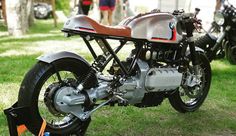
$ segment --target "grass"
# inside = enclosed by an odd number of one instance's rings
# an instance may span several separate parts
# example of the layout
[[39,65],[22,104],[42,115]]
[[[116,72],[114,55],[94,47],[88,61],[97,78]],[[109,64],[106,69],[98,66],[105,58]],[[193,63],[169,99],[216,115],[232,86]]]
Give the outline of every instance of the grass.
[[[164,101],[161,106],[157,107],[141,109],[132,106],[126,107],[105,107],[94,114],[93,119],[87,133],[88,136],[109,136],[113,135],[118,136],[154,136],[158,135],[189,136],[217,136],[222,135],[227,136],[236,135],[236,66],[231,65],[225,60],[220,60],[212,62],[212,82],[210,91],[208,97],[205,102],[199,110],[193,113],[182,114],[178,113],[169,105],[168,101]],[[56,48],[54,51],[60,47],[66,50],[71,50],[80,54],[87,59],[91,61],[91,57],[82,46],[72,46],[76,42],[82,45],[81,41],[76,38],[65,39],[58,28],[52,28],[52,25],[47,21],[37,21],[35,26],[29,31],[29,34],[21,38],[16,38],[4,36],[0,37],[0,104],[0,109],[2,110],[9,107],[17,100],[18,90],[24,75],[36,62],[35,58],[45,52],[40,49],[48,50]],[[4,114],[0,111],[0,135],[9,135]],[[67,47],[63,44],[64,42],[72,45]],[[49,43],[56,43],[54,44],[47,44]]]

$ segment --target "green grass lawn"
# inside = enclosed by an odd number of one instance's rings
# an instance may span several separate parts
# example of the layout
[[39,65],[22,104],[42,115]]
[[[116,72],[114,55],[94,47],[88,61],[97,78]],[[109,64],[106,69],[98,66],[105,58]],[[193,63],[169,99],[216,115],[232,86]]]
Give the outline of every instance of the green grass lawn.
[[[236,135],[236,66],[232,66],[225,60],[221,60],[212,62],[212,75],[213,73],[211,88],[208,97],[205,102],[199,110],[193,113],[181,114],[172,109],[168,101],[164,101],[161,106],[152,108],[141,109],[134,107],[105,107],[94,114],[92,122],[86,135],[91,136],[150,136],[163,135],[170,136],[174,135],[179,136],[181,135],[186,136],[222,136],[231,136]],[[87,59],[91,60],[91,56],[87,52],[81,45],[76,46],[74,45],[69,46],[66,44],[73,44],[77,43],[82,44],[81,41],[76,38],[65,39],[60,31],[60,28],[52,28],[52,25],[47,21],[37,21],[35,26],[29,31],[29,34],[21,38],[16,38],[4,36],[0,37],[0,108],[0,135],[4,136],[9,135],[5,117],[2,110],[9,107],[11,105],[17,100],[18,90],[24,75],[36,62],[35,58],[40,55],[46,50],[50,52],[55,46],[55,51],[63,49],[77,52]]]

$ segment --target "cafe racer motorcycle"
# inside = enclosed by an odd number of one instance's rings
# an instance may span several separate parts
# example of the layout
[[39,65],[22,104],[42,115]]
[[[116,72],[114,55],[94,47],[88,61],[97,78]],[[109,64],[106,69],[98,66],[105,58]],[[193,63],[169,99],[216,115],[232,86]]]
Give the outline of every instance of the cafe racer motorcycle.
[[[162,13],[154,11],[128,18],[123,21],[117,26],[105,26],[84,15],[78,15],[69,19],[64,25],[62,31],[68,36],[80,35],[83,39],[95,60],[90,64],[83,58],[76,54],[68,52],[62,52],[40,56],[36,65],[26,74],[19,91],[18,104],[19,107],[29,107],[25,114],[26,126],[33,134],[38,134],[43,120],[47,121],[46,131],[54,135],[68,135],[74,132],[84,124],[90,122],[92,114],[99,109],[106,105],[115,106],[113,105],[124,106],[131,105],[142,108],[156,106],[160,105],[165,98],[168,98],[170,103],[174,109],[182,113],[191,112],[195,111],[201,106],[208,94],[211,82],[211,68],[208,60],[201,49],[194,46],[193,32],[195,28],[194,24],[199,22],[193,13],[186,13],[177,10],[172,13]],[[133,43],[134,47],[129,56],[123,62],[116,54],[123,48],[131,47],[130,43]],[[103,52],[99,56],[90,43],[95,40]],[[120,46],[112,48],[107,39],[119,40]],[[105,68],[109,73],[103,72]],[[110,61],[113,64],[107,66]]]
[[[222,9],[216,12],[214,16],[214,22],[213,22],[211,27],[204,36],[199,37],[195,42],[195,46],[202,48],[205,52],[210,62],[211,61],[215,59],[220,59],[225,57],[226,55],[227,60],[232,64],[236,64],[236,13],[236,8],[232,5],[226,0],[222,6]],[[217,34],[220,29],[220,33],[219,36],[215,36],[215,32]]]

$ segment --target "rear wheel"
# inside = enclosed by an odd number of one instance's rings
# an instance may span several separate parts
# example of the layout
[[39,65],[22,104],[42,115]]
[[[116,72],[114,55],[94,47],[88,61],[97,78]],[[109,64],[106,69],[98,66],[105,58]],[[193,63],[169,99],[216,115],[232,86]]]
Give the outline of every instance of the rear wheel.
[[[62,59],[57,61],[52,64],[48,64],[43,62],[39,62],[28,72],[23,81],[20,90],[18,100],[18,107],[25,106],[29,107],[29,111],[27,111],[26,120],[27,124],[26,125],[29,130],[34,134],[37,135],[41,127],[43,120],[47,121],[46,131],[53,135],[68,135],[80,131],[84,124],[88,124],[90,122],[90,118],[86,121],[82,122],[72,114],[68,114],[62,113],[58,111],[54,104],[54,97],[58,90],[62,88],[74,88],[78,85],[78,81],[84,76],[82,75],[87,74],[88,66],[81,62],[77,60],[73,59]],[[90,85],[87,86],[87,88],[92,87],[96,83],[96,78],[94,78]]]
[[173,108],[182,113],[195,111],[201,106],[208,94],[211,82],[211,69],[209,61],[203,53],[198,52],[198,56],[201,63],[200,64],[198,68],[198,78],[195,76],[193,67],[190,62],[190,64],[187,71],[184,73],[183,78],[183,82],[181,86],[181,87],[172,94],[169,98],[170,104],[171,104]]

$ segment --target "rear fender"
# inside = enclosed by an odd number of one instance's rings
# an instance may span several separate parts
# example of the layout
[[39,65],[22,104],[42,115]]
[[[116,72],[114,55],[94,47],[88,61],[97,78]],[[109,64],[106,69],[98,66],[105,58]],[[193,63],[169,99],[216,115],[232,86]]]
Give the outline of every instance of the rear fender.
[[60,52],[52,54],[49,54],[43,55],[37,58],[37,60],[47,63],[51,64],[52,63],[55,61],[59,60],[60,59],[70,58],[75,59],[82,62],[83,63],[87,66],[90,67],[90,65],[85,59],[78,55],[73,53],[64,51],[65,52]]

